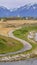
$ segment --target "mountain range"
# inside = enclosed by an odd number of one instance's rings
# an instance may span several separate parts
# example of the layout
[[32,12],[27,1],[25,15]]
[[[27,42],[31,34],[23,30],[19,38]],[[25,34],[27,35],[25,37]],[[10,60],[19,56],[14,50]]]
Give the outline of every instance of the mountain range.
[[34,5],[28,4],[30,5],[25,5],[20,7],[16,9],[17,8],[13,9],[7,9],[6,7],[0,6],[0,17],[13,17],[11,16],[15,17],[14,16],[18,17],[16,16],[21,17],[37,17],[37,4],[32,4]]

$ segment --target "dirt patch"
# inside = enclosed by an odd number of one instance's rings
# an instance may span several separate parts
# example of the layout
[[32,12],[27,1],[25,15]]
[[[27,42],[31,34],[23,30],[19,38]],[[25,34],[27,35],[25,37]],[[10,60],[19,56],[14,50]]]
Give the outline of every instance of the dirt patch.
[[8,28],[13,28],[26,24],[31,24],[35,23],[33,24],[37,23],[37,20],[11,20],[2,22],[0,20],[0,29],[1,27]]
[[14,28],[0,28],[0,36],[1,34],[4,35],[2,34],[7,35],[10,30],[14,30]]

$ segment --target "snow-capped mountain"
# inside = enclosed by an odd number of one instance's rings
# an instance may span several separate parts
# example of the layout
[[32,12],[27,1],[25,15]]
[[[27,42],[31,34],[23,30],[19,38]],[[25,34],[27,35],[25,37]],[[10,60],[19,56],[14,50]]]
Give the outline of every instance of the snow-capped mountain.
[[30,5],[32,6],[26,5],[21,7],[17,9],[14,13],[17,13],[15,14],[23,17],[29,16],[33,17],[37,17],[37,4],[33,4],[35,5]]
[[8,17],[15,16],[26,17],[26,16],[29,17],[29,16],[32,17],[37,17],[37,4],[32,4],[34,5],[30,4],[28,5],[22,6],[19,8],[15,9],[11,10],[13,9],[8,9],[4,7],[0,7],[0,17]]
[[3,7],[0,7],[0,17],[2,17],[9,16],[10,12],[7,8]]

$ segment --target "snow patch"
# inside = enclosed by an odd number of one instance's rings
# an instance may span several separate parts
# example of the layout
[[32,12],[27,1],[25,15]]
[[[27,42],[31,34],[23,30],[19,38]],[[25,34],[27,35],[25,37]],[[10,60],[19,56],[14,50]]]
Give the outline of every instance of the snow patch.
[[37,8],[33,6],[33,9],[35,9]]

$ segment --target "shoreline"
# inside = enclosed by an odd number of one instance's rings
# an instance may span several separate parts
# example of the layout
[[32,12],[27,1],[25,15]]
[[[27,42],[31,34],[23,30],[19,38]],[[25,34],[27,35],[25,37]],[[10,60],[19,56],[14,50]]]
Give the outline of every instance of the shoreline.
[[26,60],[32,58],[37,58],[37,54],[29,53],[31,54],[18,54],[14,56],[5,56],[0,58],[0,62],[12,62],[15,61],[13,62],[17,61]]

